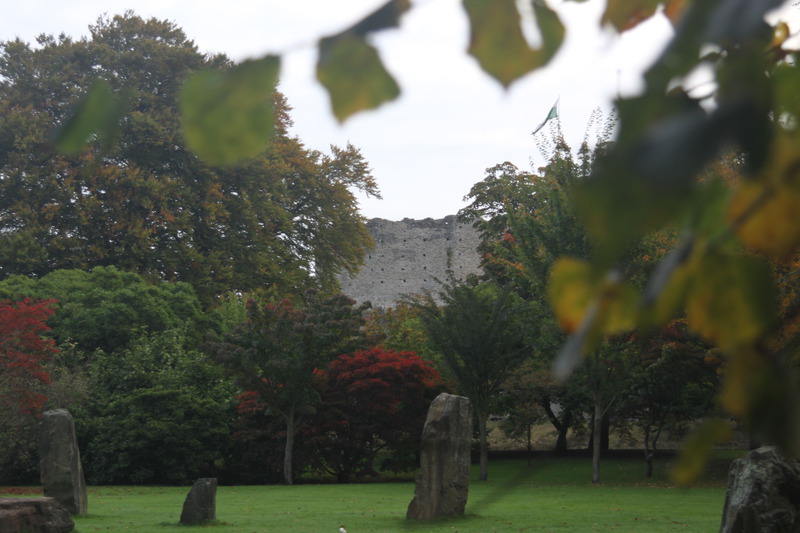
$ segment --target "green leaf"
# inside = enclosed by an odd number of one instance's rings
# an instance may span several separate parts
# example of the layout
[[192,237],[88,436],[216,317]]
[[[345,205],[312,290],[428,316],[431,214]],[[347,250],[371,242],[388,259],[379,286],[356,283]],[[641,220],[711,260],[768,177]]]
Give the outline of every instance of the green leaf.
[[351,33],[344,33],[336,36],[321,39],[319,43],[319,56],[317,66],[317,78],[329,93],[333,112],[340,123],[359,111],[373,109],[386,102],[396,99],[400,93],[400,88],[392,76],[388,73],[380,59],[377,50],[360,37]]
[[515,0],[463,0],[463,4],[469,18],[471,31],[468,51],[479,63],[483,70],[506,87],[519,78],[530,72],[547,64],[559,49],[564,37],[564,27],[557,15],[542,2],[533,2],[533,7],[543,44],[540,49],[532,49],[526,40],[522,30],[521,19]]
[[53,132],[52,139],[56,149],[63,153],[72,154],[78,153],[94,136],[100,141],[102,149],[106,149],[113,145],[119,131],[119,120],[128,108],[127,92],[120,95],[115,95],[108,81],[101,79],[96,81],[76,106],[72,114]]
[[181,96],[182,123],[187,145],[205,161],[213,165],[226,165],[258,154],[265,150],[274,133],[274,124],[272,97],[278,78],[281,60],[273,55],[257,60],[246,61],[227,70],[207,70],[196,73],[188,79],[183,88]]
[[389,0],[385,4],[341,34],[352,34],[364,37],[370,33],[399,26],[400,17],[412,6],[409,0]]

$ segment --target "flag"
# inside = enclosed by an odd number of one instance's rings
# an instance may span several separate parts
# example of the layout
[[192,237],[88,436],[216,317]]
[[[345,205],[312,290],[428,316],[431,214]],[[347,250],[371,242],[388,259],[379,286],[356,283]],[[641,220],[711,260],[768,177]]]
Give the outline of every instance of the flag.
[[544,120],[532,133],[533,136],[540,131],[546,124],[550,120],[558,117],[558,105],[560,98],[559,98],[552,107]]

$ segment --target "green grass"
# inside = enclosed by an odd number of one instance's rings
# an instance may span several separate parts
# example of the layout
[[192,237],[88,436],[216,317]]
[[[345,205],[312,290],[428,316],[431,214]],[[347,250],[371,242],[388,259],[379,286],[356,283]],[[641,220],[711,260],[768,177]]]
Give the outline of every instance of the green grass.
[[562,532],[567,531],[706,532],[718,530],[725,493],[724,474],[729,458],[720,459],[717,471],[712,466],[707,477],[696,488],[676,489],[667,482],[665,461],[659,464],[654,479],[644,482],[642,461],[627,459],[607,459],[602,466],[604,485],[591,486],[589,460],[585,458],[537,459],[529,470],[522,460],[490,460],[490,482],[471,481],[466,516],[429,522],[405,521],[405,513],[414,491],[413,483],[402,482],[341,485],[329,484],[307,484],[291,486],[220,486],[217,492],[217,522],[203,527],[189,528],[178,525],[181,509],[189,487],[90,487],[89,492],[89,515],[76,518],[76,532],[184,533],[194,530],[216,533],[305,532],[335,532],[343,524],[349,533],[397,532]]

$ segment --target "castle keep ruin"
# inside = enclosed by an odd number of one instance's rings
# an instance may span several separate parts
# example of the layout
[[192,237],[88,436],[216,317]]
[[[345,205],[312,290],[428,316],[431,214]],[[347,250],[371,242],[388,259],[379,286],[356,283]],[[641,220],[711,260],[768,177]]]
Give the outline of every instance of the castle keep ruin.
[[454,215],[436,220],[429,218],[423,220],[405,219],[401,221],[391,221],[378,218],[369,220],[366,225],[375,241],[375,248],[365,257],[365,264],[353,279],[346,272],[340,279],[343,293],[359,302],[370,301],[374,308],[394,306],[405,294],[419,294],[427,289],[436,292],[439,288],[435,280],[446,281],[448,268],[452,270],[456,279],[463,280],[468,274],[480,274],[480,259],[477,249],[480,234],[469,225],[457,223]]

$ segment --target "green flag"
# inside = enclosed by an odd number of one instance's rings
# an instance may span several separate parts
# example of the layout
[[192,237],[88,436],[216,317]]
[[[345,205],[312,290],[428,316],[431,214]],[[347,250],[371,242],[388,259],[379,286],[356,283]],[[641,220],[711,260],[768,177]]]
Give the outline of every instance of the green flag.
[[533,136],[540,131],[546,124],[550,120],[558,117],[558,105],[560,98],[559,98],[552,107],[544,120],[532,133]]

